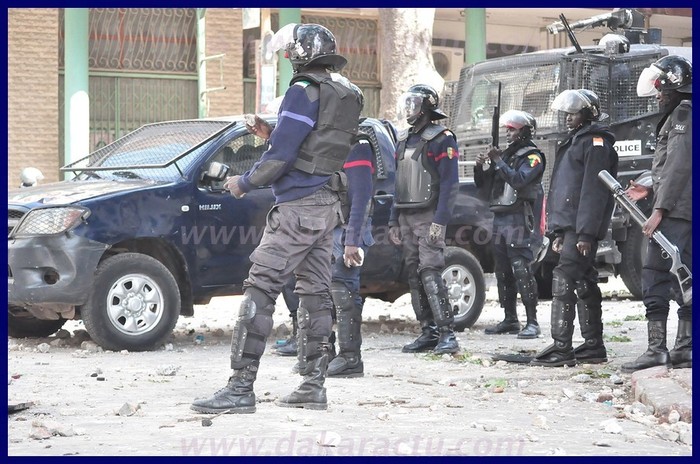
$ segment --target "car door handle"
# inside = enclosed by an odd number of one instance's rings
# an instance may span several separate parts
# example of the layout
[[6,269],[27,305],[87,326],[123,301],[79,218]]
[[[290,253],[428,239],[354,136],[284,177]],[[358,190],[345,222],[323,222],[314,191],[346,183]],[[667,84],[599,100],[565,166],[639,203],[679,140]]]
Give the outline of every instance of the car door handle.
[[380,193],[382,194],[375,194],[373,198],[375,202],[382,205],[393,200],[393,194],[386,194]]

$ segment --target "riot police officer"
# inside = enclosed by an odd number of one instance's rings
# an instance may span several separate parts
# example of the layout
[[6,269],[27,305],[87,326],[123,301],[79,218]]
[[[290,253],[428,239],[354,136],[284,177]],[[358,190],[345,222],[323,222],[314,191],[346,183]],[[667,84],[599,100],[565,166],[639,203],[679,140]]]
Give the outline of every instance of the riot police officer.
[[[247,173],[227,179],[225,186],[237,199],[259,186],[271,185],[276,202],[269,212],[261,242],[251,255],[252,266],[243,286],[244,292],[232,338],[231,366],[234,371],[227,385],[209,398],[196,400],[190,408],[205,413],[254,413],[257,406],[253,386],[273,322],[274,305],[278,295],[294,273],[300,301],[298,311],[299,338],[298,361],[303,381],[295,391],[277,401],[278,406],[314,409],[327,409],[325,382],[328,359],[328,340],[332,327],[330,291],[332,231],[341,220],[340,193],[344,176],[338,176],[357,131],[361,100],[348,80],[336,73],[348,62],[336,52],[336,40],[329,30],[317,24],[289,24],[280,29],[271,39],[270,46],[273,51],[284,49],[293,66],[294,74],[280,107],[277,125],[270,133],[270,147]],[[256,134],[270,129],[259,117],[247,129]]]
[[[605,237],[610,222],[614,201],[610,192],[597,177],[600,170],[606,170],[616,177],[618,157],[614,147],[615,138],[607,125],[601,122],[608,116],[601,112],[598,96],[588,89],[565,90],[557,96],[551,105],[552,109],[565,113],[565,123],[570,132],[557,148],[547,202],[547,227],[555,237],[551,249],[560,254],[559,262],[553,271],[551,321],[551,334],[554,342],[534,357],[530,364],[541,366],[573,366],[577,362],[598,363],[607,361],[607,352],[603,341],[602,302],[595,262],[598,241]],[[585,342],[574,350],[572,346],[575,313],[578,307],[580,329]],[[581,302],[577,307],[577,295]]]
[[446,226],[453,209],[458,183],[458,162],[459,154],[455,136],[448,128],[432,122],[447,117],[439,108],[439,97],[434,88],[424,84],[411,86],[399,99],[400,118],[404,117],[411,127],[399,139],[396,156],[397,165],[395,199],[390,218],[390,238],[393,244],[402,244],[413,308],[423,332],[415,341],[403,347],[402,352],[418,352],[433,349],[434,353],[455,353],[460,349],[453,330],[454,314],[441,273],[445,263],[444,255]]
[[[541,211],[544,192],[541,181],[545,168],[545,156],[532,141],[536,128],[535,118],[529,113],[518,110],[509,110],[500,117],[500,125],[506,128],[507,148],[502,151],[494,147],[477,157],[474,175],[476,186],[488,193],[490,209],[494,214],[492,240],[495,273],[500,303],[505,313],[504,320],[485,329],[486,334],[518,333],[517,337],[523,339],[536,338],[541,332],[536,318],[538,300],[537,285],[531,267],[542,243],[540,228]],[[527,322],[525,328],[521,329],[516,310],[518,291],[525,307]]]
[[[662,117],[656,128],[657,143],[652,168],[653,185],[651,189],[633,182],[626,193],[632,200],[640,200],[654,193],[653,211],[641,231],[649,238],[659,229],[680,250],[682,262],[692,270],[692,64],[686,59],[677,55],[669,55],[660,59],[642,72],[637,85],[638,96],[656,96]],[[692,367],[692,307],[690,303],[684,302],[676,281],[670,273],[670,259],[664,259],[661,247],[651,239],[648,243],[642,271],[643,300],[645,305],[648,329],[648,350],[634,361],[622,364],[622,372],[630,372],[655,366]],[[669,352],[666,346],[669,301],[673,297],[678,303],[678,328],[674,348]]]

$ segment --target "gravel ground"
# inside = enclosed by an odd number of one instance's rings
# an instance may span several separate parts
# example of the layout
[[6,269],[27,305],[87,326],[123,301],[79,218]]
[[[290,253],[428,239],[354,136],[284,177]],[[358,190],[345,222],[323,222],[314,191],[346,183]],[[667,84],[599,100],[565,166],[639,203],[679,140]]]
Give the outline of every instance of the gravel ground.
[[[293,410],[276,407],[273,400],[290,392],[301,379],[290,372],[296,358],[280,357],[269,348],[263,357],[255,389],[258,402],[256,414],[213,416],[196,414],[188,408],[194,397],[207,396],[224,386],[230,373],[228,361],[233,315],[241,297],[216,298],[208,305],[195,307],[195,318],[181,318],[171,339],[161,349],[150,352],[106,352],[90,341],[79,322],[69,322],[57,336],[44,339],[8,339],[8,403],[33,402],[31,408],[8,415],[8,452],[9,456],[112,455],[119,456],[182,455],[565,455],[643,456],[692,455],[692,425],[681,421],[660,422],[645,405],[633,401],[629,375],[618,372],[621,364],[641,354],[647,346],[643,304],[630,300],[620,280],[603,284],[605,333],[610,362],[603,365],[580,365],[573,368],[545,368],[491,361],[491,353],[532,352],[549,345],[549,301],[542,301],[539,314],[544,336],[535,340],[519,340],[514,336],[485,336],[484,327],[502,319],[491,275],[484,313],[473,327],[457,335],[462,351],[457,356],[401,353],[401,346],[413,340],[419,331],[407,294],[392,304],[368,298],[364,312],[363,342],[364,378],[327,380],[328,411]],[[275,332],[268,345],[285,336],[289,322],[286,308],[281,298],[275,316]],[[677,322],[674,310],[669,322],[669,345],[673,344]],[[574,343],[582,341],[576,328]]]

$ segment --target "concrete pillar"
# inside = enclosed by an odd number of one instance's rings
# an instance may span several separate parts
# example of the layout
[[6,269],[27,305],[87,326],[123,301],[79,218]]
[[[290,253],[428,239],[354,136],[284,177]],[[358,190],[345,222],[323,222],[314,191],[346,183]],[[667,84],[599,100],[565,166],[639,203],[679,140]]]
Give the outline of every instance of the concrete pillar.
[[[64,141],[65,165],[74,162],[90,153],[89,79],[88,63],[89,55],[89,10],[85,8],[65,8],[65,73],[64,84],[65,88]],[[66,172],[63,177],[68,178],[73,177],[72,173]]]
[[467,8],[465,11],[465,64],[470,64],[481,61],[486,60],[486,16],[484,8]]

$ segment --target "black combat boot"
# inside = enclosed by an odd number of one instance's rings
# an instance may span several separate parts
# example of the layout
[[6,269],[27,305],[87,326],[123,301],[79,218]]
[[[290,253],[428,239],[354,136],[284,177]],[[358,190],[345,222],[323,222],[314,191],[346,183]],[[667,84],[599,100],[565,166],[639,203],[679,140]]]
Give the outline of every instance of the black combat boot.
[[579,300],[577,306],[581,334],[585,341],[573,350],[578,363],[598,364],[607,362],[607,352],[604,344],[603,337],[602,308],[600,302],[593,302],[589,303]]
[[361,334],[362,312],[362,307],[343,284],[332,285],[332,297],[336,308],[337,320],[337,334],[339,354],[328,363],[327,377],[360,377],[364,375],[364,368],[361,356],[361,348],[362,338]]
[[494,326],[488,326],[484,329],[486,334],[516,334],[520,332],[522,327],[519,322],[516,309],[517,303],[517,298],[516,283],[513,277],[500,272],[496,274],[499,301],[504,310],[505,315],[505,319]]
[[434,321],[428,300],[421,280],[416,269],[415,274],[408,274],[414,276],[409,279],[409,283],[412,306],[417,319],[421,324],[422,333],[416,340],[402,348],[402,352],[409,353],[421,352],[431,350],[437,345],[439,336],[437,326]]
[[538,337],[541,333],[539,325],[536,318],[537,308],[536,304],[533,305],[529,304],[526,306],[526,310],[527,322],[525,327],[518,333],[517,338],[522,339],[533,339]]
[[300,408],[316,410],[323,410],[327,409],[327,402],[326,389],[324,385],[328,363],[328,353],[324,352],[321,356],[307,362],[305,366],[300,368],[300,372],[303,376],[303,381],[292,393],[275,401],[278,406],[290,408]]
[[454,315],[453,308],[450,302],[447,288],[439,271],[431,269],[426,269],[421,272],[421,278],[426,297],[434,320],[438,328],[438,341],[432,353],[438,354],[455,353],[459,351],[458,343],[454,333]]
[[459,352],[459,346],[454,332],[451,327],[447,326],[438,328],[439,334],[439,338],[436,346],[433,351],[434,354],[453,354]]
[[678,325],[677,335],[674,348],[669,353],[672,364],[674,368],[692,368],[692,320],[679,320]]
[[212,397],[205,399],[198,399],[193,402],[191,409],[198,412],[210,414],[217,414],[225,411],[227,414],[246,413],[254,413],[256,410],[256,398],[253,390],[253,386],[258,370],[258,363],[254,362],[249,365],[241,369],[234,370],[233,374],[230,378],[228,384],[223,388],[215,393]]
[[298,348],[297,342],[298,330],[298,324],[296,314],[292,316],[292,333],[287,340],[283,343],[275,347],[277,354],[283,356],[297,356]]
[[539,353],[535,357],[529,365],[549,367],[575,366],[576,362],[572,345],[573,327],[573,323],[575,316],[573,305],[567,303],[555,297],[552,301],[551,320],[551,334],[554,342]]
[[416,340],[411,343],[406,345],[402,348],[402,352],[407,353],[423,352],[431,350],[437,346],[439,338],[439,334],[438,329],[433,320],[429,321],[422,321],[422,333]]
[[648,368],[658,366],[672,367],[670,356],[666,345],[667,331],[667,320],[660,321],[648,321],[648,350],[640,356],[634,361],[627,363],[623,363],[621,367],[622,372],[629,373]]

